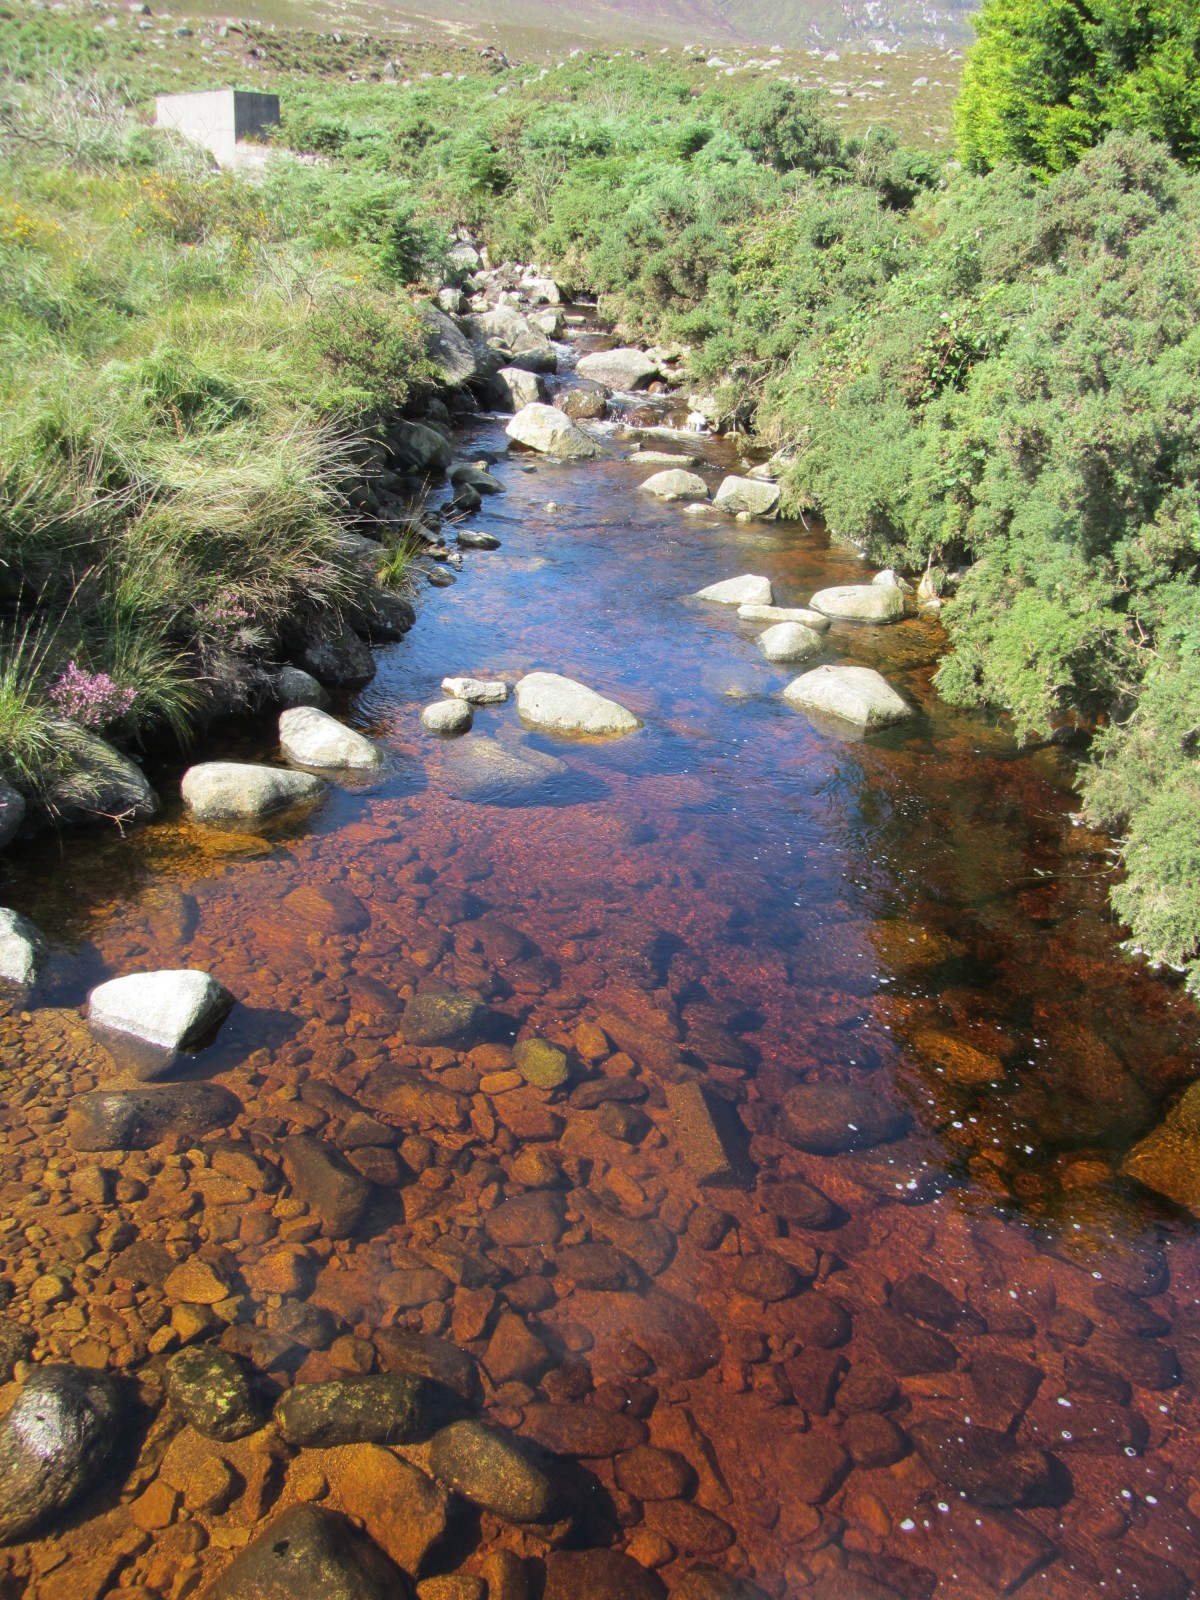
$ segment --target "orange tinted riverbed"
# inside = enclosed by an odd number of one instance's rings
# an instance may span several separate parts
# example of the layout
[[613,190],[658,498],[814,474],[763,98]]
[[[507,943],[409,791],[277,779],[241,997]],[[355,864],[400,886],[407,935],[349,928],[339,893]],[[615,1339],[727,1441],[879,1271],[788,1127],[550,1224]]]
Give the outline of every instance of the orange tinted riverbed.
[[[500,457],[506,491],[471,521],[504,541],[499,552],[471,555],[455,588],[426,594],[414,632],[379,654],[377,679],[344,710],[389,752],[382,777],[339,787],[305,820],[251,838],[194,827],[177,810],[126,840],[68,837],[5,861],[3,899],[39,923],[59,950],[59,1005],[1,1019],[7,1067],[0,1262],[39,1359],[67,1359],[127,1377],[132,1436],[108,1483],[44,1536],[0,1554],[14,1597],[197,1594],[278,1511],[304,1499],[352,1512],[387,1546],[377,1459],[285,1446],[270,1428],[227,1446],[193,1437],[161,1397],[161,1365],[182,1338],[222,1343],[256,1370],[267,1398],[295,1382],[388,1368],[388,1328],[445,1337],[479,1360],[487,1417],[580,1463],[574,1526],[552,1530],[456,1512],[420,1572],[477,1574],[487,1551],[506,1546],[525,1558],[535,1594],[552,1547],[628,1549],[669,1586],[699,1562],[751,1577],[773,1596],[1173,1600],[1200,1568],[1200,1326],[1196,1229],[1117,1176],[1122,1156],[1195,1072],[1198,1018],[1179,991],[1124,961],[1106,907],[1109,841],[1072,824],[1071,767],[1058,751],[1019,753],[990,722],[940,705],[929,684],[943,636],[929,620],[876,629],[834,623],[821,658],[873,665],[922,707],[919,719],[866,739],[811,722],[779,698],[792,673],[764,662],[751,624],[682,596],[740,571],[768,575],[783,605],[863,572],[820,533],[690,513],[636,492],[645,476],[615,439],[604,460],[567,468]],[[211,970],[239,1003],[190,1076],[226,1085],[245,1107],[230,1129],[122,1155],[76,1153],[67,1132],[72,1097],[121,1073],[73,1009],[102,977],[175,965]],[[644,730],[604,745],[553,741],[523,732],[513,704],[477,711],[474,734],[513,754],[542,749],[566,765],[527,791],[494,784],[465,748],[423,735],[417,717],[447,674],[515,677],[537,668],[575,677],[635,710]],[[282,1140],[305,1132],[335,1143],[376,1187],[353,1238],[338,1238],[276,1178]],[[698,1187],[668,1090],[691,1078],[734,1106],[749,1139],[743,1187]],[[405,1043],[402,1016],[414,993],[470,993],[491,1008],[491,1036],[450,1049]],[[831,1102],[793,1097],[803,1086],[845,1086],[893,1118],[887,1141],[821,1154],[803,1128]],[[512,1072],[512,1041],[536,1034],[569,1050],[572,1081],[547,1092]],[[164,1287],[172,1266],[199,1254],[228,1292],[213,1312]],[[202,755],[262,758],[270,730],[214,737]],[[463,451],[503,451],[503,425],[479,421]],[[232,1142],[256,1156],[268,1182],[215,1157]],[[530,1194],[562,1198],[512,1213],[500,1209]],[[710,441],[711,484],[733,457]],[[296,1305],[328,1311],[314,1333]]]

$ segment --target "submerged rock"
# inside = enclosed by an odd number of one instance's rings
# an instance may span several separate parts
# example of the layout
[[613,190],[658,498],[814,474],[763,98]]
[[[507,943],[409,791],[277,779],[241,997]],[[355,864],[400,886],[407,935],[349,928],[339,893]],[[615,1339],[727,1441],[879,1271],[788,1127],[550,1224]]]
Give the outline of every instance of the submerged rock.
[[804,624],[792,622],[783,622],[770,627],[759,637],[758,644],[767,660],[774,662],[790,662],[804,659],[820,650],[823,642],[820,634]]
[[666,1096],[675,1135],[682,1151],[687,1168],[698,1185],[740,1185],[747,1182],[753,1170],[749,1155],[749,1139],[734,1107],[699,1082],[687,1080],[667,1087]]
[[539,1089],[548,1090],[559,1088],[569,1080],[570,1072],[566,1051],[542,1038],[535,1037],[522,1040],[514,1047],[514,1065],[526,1082]]
[[488,1008],[470,994],[427,992],[417,994],[409,1002],[403,1014],[400,1031],[408,1044],[468,1049],[480,1042],[490,1019]]
[[273,1417],[284,1438],[294,1446],[319,1448],[364,1443],[394,1446],[421,1438],[428,1432],[436,1410],[427,1382],[419,1376],[399,1375],[354,1376],[315,1383],[297,1384],[278,1399]]
[[888,1104],[869,1088],[832,1083],[804,1083],[793,1088],[784,1096],[782,1118],[784,1135],[799,1148],[815,1154],[828,1155],[864,1148],[900,1137],[907,1131],[910,1121],[904,1112]]
[[936,1477],[980,1506],[1006,1508],[1043,1500],[1053,1484],[1053,1462],[1043,1451],[997,1431],[977,1425],[948,1423],[940,1421],[916,1423],[909,1430],[919,1455]]
[[1189,1087],[1161,1124],[1132,1148],[1121,1167],[1122,1173],[1200,1217],[1200,1081]]
[[149,1149],[174,1133],[191,1140],[234,1121],[244,1108],[236,1096],[223,1087],[204,1082],[124,1090],[97,1090],[75,1097],[67,1117],[67,1133],[73,1149],[83,1152]]
[[516,442],[534,450],[567,459],[582,459],[598,456],[601,452],[600,446],[580,430],[565,413],[555,407],[539,403],[534,403],[524,407],[513,419],[506,429],[508,436]]
[[568,417],[578,420],[592,420],[604,418],[607,414],[608,406],[606,394],[603,389],[579,388],[570,391],[563,400],[562,408]]
[[210,762],[191,767],[184,775],[180,789],[185,805],[198,820],[208,822],[256,819],[315,801],[324,790],[323,780],[312,774],[265,766],[230,762]]
[[227,1352],[207,1346],[195,1346],[181,1350],[171,1357],[166,1366],[166,1385],[168,1396],[197,1431],[219,1441],[232,1441],[255,1431],[260,1425],[260,1417],[247,1374],[238,1359]]
[[188,1049],[201,1041],[219,1025],[234,1004],[234,996],[209,974],[200,970],[180,969],[127,975],[98,985],[89,995],[88,1016],[92,1025],[120,1032],[168,1050]]
[[873,584],[837,586],[821,590],[810,599],[812,608],[834,619],[873,623],[884,623],[897,620],[904,615],[905,605],[903,591],[895,584]]
[[346,1516],[308,1505],[295,1505],[275,1519],[259,1537],[241,1551],[223,1574],[204,1592],[203,1600],[409,1600],[412,1590],[407,1578],[370,1539],[357,1531]]
[[597,737],[623,736],[638,730],[644,725],[635,715],[616,702],[569,678],[549,672],[533,672],[519,680],[515,691],[518,713],[527,725],[540,731],[570,736]]
[[371,1198],[371,1184],[351,1167],[334,1147],[322,1139],[306,1134],[294,1134],[283,1141],[282,1152],[285,1170],[293,1190],[323,1222],[333,1238],[348,1238],[360,1223]]
[[48,952],[47,947],[40,933],[28,919],[10,908],[0,908],[0,979],[15,984],[28,985],[33,983]]
[[772,605],[774,597],[770,581],[765,577],[754,575],[744,575],[715,583],[697,592],[695,597],[709,602],[740,607],[747,604]]
[[780,489],[776,484],[732,475],[725,478],[714,497],[714,506],[719,510],[732,514],[743,514],[754,517],[770,517],[776,512],[780,498]]
[[658,1575],[643,1567],[629,1555],[610,1549],[593,1549],[579,1551],[553,1550],[546,1558],[543,1600],[662,1600],[667,1591]]
[[534,796],[552,780],[565,776],[569,769],[562,761],[544,752],[523,745],[511,746],[472,733],[446,749],[440,760],[440,775],[447,790],[457,798],[484,803],[514,803]]
[[473,709],[468,701],[456,698],[449,698],[426,706],[421,713],[421,722],[426,731],[446,737],[453,737],[469,732],[473,723]]
[[645,353],[634,348],[622,348],[588,354],[579,359],[576,369],[580,376],[614,390],[628,392],[641,388],[659,376],[659,365]]
[[694,473],[677,468],[658,472],[640,486],[641,491],[669,501],[681,500],[708,501],[709,492],[704,480]]
[[298,765],[335,770],[374,770],[382,765],[382,753],[372,741],[316,707],[297,707],[283,711],[279,721],[280,746],[285,759]]
[[784,698],[801,709],[840,719],[868,731],[889,726],[914,716],[914,709],[874,669],[842,665],[826,665],[814,669],[794,680],[783,690]]
[[547,1521],[555,1513],[557,1496],[552,1479],[538,1452],[483,1422],[460,1420],[441,1430],[433,1439],[430,1454],[430,1468],[439,1480],[474,1504],[511,1522],[535,1522]]
[[23,1539],[66,1508],[92,1486],[102,1472],[117,1441],[119,1418],[118,1398],[112,1382],[99,1371],[68,1365],[49,1365],[35,1370],[0,1425],[0,1543]]

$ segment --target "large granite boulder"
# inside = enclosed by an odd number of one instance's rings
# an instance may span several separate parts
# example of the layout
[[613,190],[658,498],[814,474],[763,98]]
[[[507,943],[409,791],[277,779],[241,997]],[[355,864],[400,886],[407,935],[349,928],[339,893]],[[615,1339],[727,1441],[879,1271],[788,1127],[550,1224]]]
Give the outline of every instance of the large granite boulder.
[[844,665],[826,665],[814,669],[791,682],[782,693],[788,701],[801,709],[849,722],[867,731],[885,727],[912,717],[915,713],[913,707],[894,690],[878,672],[868,668]]
[[200,821],[210,822],[255,820],[316,800],[324,790],[323,780],[311,774],[252,764],[228,762],[210,762],[191,767],[184,775],[181,786],[182,797],[189,811]]
[[297,765],[332,770],[375,770],[382,765],[382,753],[372,741],[316,707],[297,707],[283,711],[279,720],[280,746],[285,759]]
[[640,486],[642,492],[648,493],[666,501],[705,501],[710,497],[707,486],[702,478],[690,471],[674,468],[656,473]]
[[566,459],[584,459],[597,456],[601,453],[600,446],[583,432],[559,408],[537,403],[526,406],[516,415],[506,429],[508,436],[516,442],[534,450]]
[[99,1371],[71,1365],[49,1365],[36,1368],[0,1425],[0,1543],[22,1540],[46,1524],[93,1486],[105,1467],[118,1438],[119,1405],[112,1381]]
[[25,917],[11,908],[0,908],[0,980],[27,986],[34,982],[48,952],[46,944],[37,928]]
[[771,606],[774,598],[771,583],[766,577],[755,575],[742,575],[712,584],[697,592],[695,597],[707,602],[741,607],[748,605]]
[[642,388],[660,375],[658,364],[642,351],[630,348],[622,348],[588,354],[580,358],[576,369],[579,375],[613,390],[628,392]]
[[818,592],[811,599],[812,608],[833,619],[870,623],[888,623],[902,618],[905,610],[904,592],[897,586],[873,584],[835,586]]
[[620,736],[637,731],[642,725],[640,719],[618,703],[569,678],[549,672],[536,672],[524,676],[516,685],[515,694],[518,712],[525,725],[540,731],[569,736],[594,738]]
[[92,1025],[126,1034],[167,1050],[187,1049],[213,1032],[234,1004],[234,996],[210,974],[199,970],[181,969],[131,974],[102,983],[89,996],[88,1015]]
[[772,483],[730,475],[725,478],[714,497],[714,504],[717,509],[734,515],[742,514],[754,517],[771,517],[776,513],[781,495],[778,486]]

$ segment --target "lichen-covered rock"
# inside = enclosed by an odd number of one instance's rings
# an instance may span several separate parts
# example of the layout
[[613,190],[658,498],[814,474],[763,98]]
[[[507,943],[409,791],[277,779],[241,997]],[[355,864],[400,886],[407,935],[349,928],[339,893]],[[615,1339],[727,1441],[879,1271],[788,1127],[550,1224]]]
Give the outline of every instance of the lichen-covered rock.
[[555,1514],[557,1495],[547,1462],[543,1463],[539,1452],[482,1422],[463,1420],[451,1424],[433,1436],[429,1465],[437,1478],[469,1501],[511,1522],[545,1522]]
[[273,1417],[285,1439],[294,1446],[322,1448],[341,1445],[368,1443],[392,1446],[407,1443],[425,1436],[439,1419],[430,1385],[420,1376],[398,1374],[354,1376],[313,1383],[296,1384],[277,1401]]
[[253,1432],[260,1424],[260,1415],[246,1371],[233,1354],[208,1346],[193,1346],[177,1352],[166,1364],[166,1387],[169,1398],[198,1432],[219,1441],[232,1441]]

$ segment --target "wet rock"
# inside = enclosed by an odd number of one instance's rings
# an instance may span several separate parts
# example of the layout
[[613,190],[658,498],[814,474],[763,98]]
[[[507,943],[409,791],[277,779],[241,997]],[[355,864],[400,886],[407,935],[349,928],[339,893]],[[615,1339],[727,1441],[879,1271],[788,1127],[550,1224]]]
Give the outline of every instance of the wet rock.
[[948,1329],[960,1320],[964,1309],[956,1297],[937,1280],[924,1273],[919,1272],[899,1279],[894,1286],[891,1297],[892,1307],[906,1315],[939,1328]]
[[131,974],[105,982],[90,992],[87,1012],[92,1025],[126,1034],[167,1050],[189,1049],[200,1043],[217,1028],[234,1004],[233,995],[207,972],[184,969]]
[[455,531],[455,539],[460,549],[491,551],[501,548],[501,541],[497,535],[485,530],[460,528]]
[[899,1590],[857,1571],[844,1571],[832,1570],[822,1574],[806,1594],[805,1600],[906,1600],[906,1596]]
[[1145,1449],[1150,1437],[1148,1425],[1144,1417],[1122,1405],[1103,1400],[1072,1400],[1069,1406],[1041,1403],[1027,1414],[1025,1426],[1033,1440],[1056,1454],[1092,1454],[1112,1457],[1140,1455]]
[[433,703],[423,709],[421,716],[421,722],[426,731],[445,737],[454,737],[470,731],[473,723],[473,709],[469,702],[456,698],[448,698],[442,701]]
[[734,1541],[734,1530],[721,1518],[699,1506],[681,1500],[649,1502],[644,1509],[645,1525],[666,1539],[678,1551],[686,1555],[715,1555],[728,1548]]
[[110,1380],[100,1372],[72,1366],[49,1365],[35,1369],[0,1425],[0,1543],[23,1539],[52,1519],[93,1486],[102,1472],[117,1441],[120,1417],[117,1394]]
[[[394,423],[389,433],[389,443],[397,468],[416,475],[444,471],[451,466],[452,451],[446,438],[435,429],[414,421],[402,420]],[[439,323],[439,332],[445,332]]]
[[851,1459],[838,1443],[827,1434],[815,1433],[788,1434],[778,1441],[775,1456],[778,1483],[786,1485],[788,1495],[804,1505],[820,1505],[833,1494],[851,1469]]
[[461,1420],[435,1434],[430,1449],[430,1467],[437,1479],[476,1505],[512,1522],[544,1522],[554,1514],[557,1496],[551,1476],[537,1453],[508,1435],[481,1422]]
[[364,1530],[405,1573],[418,1574],[429,1556],[444,1542],[450,1521],[450,1500],[445,1490],[424,1473],[383,1446],[368,1444],[335,1447],[318,1458],[344,1512],[361,1523]]
[[914,1376],[951,1371],[957,1364],[958,1355],[955,1346],[939,1332],[921,1326],[896,1312],[879,1308],[862,1312],[858,1319],[858,1331],[872,1347],[881,1363],[890,1371],[899,1376]]
[[279,739],[283,757],[296,765],[333,770],[376,771],[383,763],[382,753],[373,742],[315,707],[305,706],[285,710],[279,718]]
[[518,713],[526,725],[539,731],[561,735],[594,738],[624,736],[643,727],[639,719],[618,703],[569,678],[553,673],[540,671],[526,675],[517,682],[515,693]]
[[530,1593],[528,1575],[523,1561],[511,1550],[500,1548],[487,1552],[480,1564],[480,1573],[487,1584],[488,1600],[529,1600]]
[[406,1042],[415,1045],[469,1049],[479,1042],[490,1020],[490,1012],[475,996],[459,993],[423,992],[414,996],[403,1013],[400,1031]]
[[630,1219],[599,1201],[584,1190],[573,1194],[573,1204],[588,1222],[594,1234],[616,1246],[630,1256],[647,1276],[654,1277],[670,1263],[675,1253],[675,1241],[670,1231],[656,1219]]
[[185,1304],[209,1306],[215,1305],[229,1297],[231,1290],[228,1274],[220,1274],[207,1262],[194,1255],[188,1257],[170,1271],[163,1284],[164,1293],[168,1299]]
[[903,1432],[884,1416],[869,1411],[851,1416],[843,1427],[841,1439],[856,1467],[868,1469],[890,1466],[903,1458],[908,1453],[908,1441]]
[[347,1163],[337,1150],[321,1139],[305,1134],[296,1134],[283,1141],[282,1152],[285,1170],[294,1193],[318,1215],[333,1238],[349,1238],[363,1218],[371,1198],[371,1185]]
[[596,1124],[600,1131],[612,1138],[631,1144],[639,1143],[651,1130],[654,1124],[643,1112],[629,1105],[608,1100],[599,1107]]
[[607,1102],[632,1102],[645,1100],[648,1092],[646,1085],[639,1079],[630,1074],[617,1077],[599,1077],[576,1085],[569,1098],[569,1104],[573,1109],[592,1110]]
[[483,1365],[495,1386],[510,1382],[535,1384],[551,1364],[551,1355],[546,1345],[515,1312],[508,1311],[501,1315],[481,1359]]
[[528,1084],[543,1090],[553,1090],[567,1083],[570,1074],[566,1051],[542,1038],[534,1037],[519,1041],[514,1047],[513,1058],[515,1067]]
[[478,1404],[483,1396],[477,1364],[472,1356],[451,1343],[433,1336],[407,1333],[397,1329],[378,1329],[374,1336],[374,1343],[385,1371],[422,1377],[447,1389],[469,1404]]
[[229,1125],[243,1110],[241,1102],[229,1091],[215,1084],[193,1083],[132,1090],[95,1091],[76,1097],[67,1118],[67,1133],[73,1149],[83,1152],[149,1149],[174,1133],[193,1140],[216,1128]]
[[659,365],[643,351],[632,348],[620,348],[611,350],[591,353],[580,358],[576,368],[578,375],[615,391],[630,392],[645,387],[651,380],[659,376]]
[[825,1350],[840,1348],[850,1339],[853,1323],[846,1307],[826,1293],[807,1293],[787,1308],[786,1322],[789,1332],[806,1346]]
[[789,1358],[784,1364],[784,1372],[796,1403],[803,1410],[813,1415],[824,1416],[832,1409],[839,1380],[845,1368],[845,1360],[833,1350],[812,1346]]
[[329,705],[329,696],[317,679],[301,669],[291,666],[283,666],[277,675],[275,681],[275,695],[277,703],[284,709],[300,707],[312,707],[323,709]]
[[542,376],[516,367],[506,367],[500,369],[489,381],[489,397],[498,408],[518,412],[531,405],[545,401],[547,394],[546,384]]
[[1161,1124],[1133,1147],[1122,1166],[1122,1173],[1200,1217],[1200,1081],[1189,1087]]
[[1139,1387],[1154,1390],[1171,1388],[1180,1381],[1178,1361],[1174,1350],[1156,1340],[1103,1332],[1097,1334],[1088,1345],[1089,1354]]
[[674,1132],[683,1154],[685,1163],[695,1182],[700,1186],[743,1185],[749,1182],[753,1174],[748,1137],[735,1108],[705,1086],[692,1079],[667,1086],[666,1095]]
[[1040,1368],[1015,1358],[992,1351],[980,1351],[972,1357],[968,1370],[975,1403],[972,1407],[972,1416],[976,1420],[1008,1432],[1034,1400],[1044,1376]]
[[704,1564],[692,1568],[677,1579],[671,1590],[672,1600],[768,1600],[767,1593],[749,1580]]
[[733,1286],[739,1292],[766,1303],[784,1300],[798,1292],[802,1280],[794,1267],[781,1257],[768,1250],[744,1259],[734,1276]]
[[293,1446],[321,1448],[353,1444],[398,1445],[424,1437],[439,1419],[433,1393],[423,1378],[399,1374],[356,1376],[294,1386],[279,1399],[274,1410],[274,1420],[284,1438]]
[[230,762],[209,762],[192,767],[184,775],[181,786],[182,799],[192,815],[202,822],[217,822],[256,819],[315,801],[324,791],[324,781],[312,774],[265,766]]
[[489,1237],[497,1244],[507,1246],[551,1245],[558,1242],[565,1228],[565,1203],[561,1194],[540,1189],[505,1201],[484,1216],[484,1224]]
[[600,446],[579,429],[563,411],[549,405],[534,403],[524,407],[513,419],[506,430],[509,437],[527,448],[565,459],[585,459],[601,455]]
[[837,1216],[837,1207],[817,1188],[800,1180],[790,1180],[766,1185],[759,1191],[759,1199],[765,1210],[801,1228],[819,1230],[830,1226]]
[[309,639],[305,645],[301,655],[302,666],[323,685],[347,689],[362,687],[375,676],[375,664],[369,648],[350,628],[346,627],[337,632],[328,632]]
[[221,1350],[205,1346],[195,1346],[178,1351],[166,1365],[166,1387],[169,1398],[197,1431],[210,1438],[228,1442],[243,1437],[260,1426],[260,1415],[246,1372],[235,1357]]
[[561,1278],[571,1281],[579,1288],[601,1290],[607,1292],[634,1291],[640,1287],[641,1274],[635,1262],[622,1251],[611,1245],[598,1243],[588,1243],[560,1248],[555,1258],[556,1273]]
[[603,418],[609,413],[606,393],[600,388],[578,388],[570,391],[563,400],[562,408],[567,415],[574,420],[594,420]]
[[413,1593],[407,1579],[372,1541],[358,1532],[345,1516],[317,1507],[297,1504],[273,1520],[264,1533],[241,1551],[223,1574],[204,1593],[203,1600],[405,1600]]
[[288,912],[325,934],[334,935],[347,935],[365,931],[370,925],[370,913],[361,899],[342,884],[310,884],[302,885],[285,896],[283,903]]
[[488,1591],[485,1582],[481,1578],[468,1574],[452,1574],[432,1577],[417,1584],[417,1600],[486,1600]]
[[900,1397],[898,1386],[889,1374],[866,1362],[854,1362],[842,1379],[837,1391],[836,1401],[838,1409],[846,1416],[866,1411],[884,1411],[895,1405]]
[[730,475],[724,479],[714,498],[714,507],[731,515],[744,515],[767,518],[773,516],[777,511],[780,499],[780,490],[776,484]]
[[619,1455],[614,1465],[615,1476],[619,1487],[639,1500],[663,1500],[683,1498],[690,1495],[695,1486],[696,1476],[694,1470],[684,1457],[675,1451],[639,1444]]
[[0,979],[15,984],[28,985],[34,982],[48,953],[48,948],[36,927],[22,915],[8,908],[0,908]]
[[770,627],[759,637],[758,644],[767,660],[773,662],[790,662],[802,660],[820,651],[823,641],[819,633],[803,624],[792,622],[783,622]]
[[666,1590],[657,1575],[645,1569],[627,1555],[611,1550],[596,1549],[583,1551],[553,1551],[546,1558],[543,1600],[663,1600]]
[[16,1363],[27,1359],[33,1346],[33,1334],[9,1317],[0,1315],[0,1382],[7,1382],[12,1376]]
[[794,680],[783,690],[784,698],[800,709],[846,721],[866,731],[887,727],[914,716],[913,708],[873,669],[855,666],[829,664],[816,668]]
[[894,621],[903,616],[905,607],[903,591],[897,586],[872,584],[866,585],[847,585],[824,589],[813,596],[810,603],[812,608],[831,618],[858,622],[879,623]]
[[752,605],[772,605],[774,600],[772,586],[767,578],[754,575],[744,575],[715,583],[697,592],[696,598],[712,603],[737,606]]
[[908,1130],[909,1122],[905,1113],[884,1101],[871,1088],[829,1083],[804,1083],[788,1091],[784,1098],[782,1120],[784,1136],[801,1149],[816,1154],[831,1155],[872,1146],[901,1137]]
[[984,1507],[1005,1508],[1044,1501],[1054,1485],[1053,1463],[1043,1450],[1021,1443],[1006,1434],[980,1426],[936,1420],[915,1423],[910,1429],[913,1442],[923,1461],[938,1479]]
[[6,848],[18,834],[25,818],[26,804],[24,796],[4,780],[0,778],[0,849]]
[[522,1434],[554,1454],[587,1458],[610,1457],[643,1445],[647,1437],[646,1424],[631,1416],[587,1405],[540,1403],[525,1407]]
[[469,677],[447,677],[442,680],[441,687],[447,694],[475,705],[490,705],[506,703],[510,693],[509,684],[499,681],[481,680]]
[[581,1290],[572,1306],[577,1308],[578,1318],[584,1325],[602,1328],[630,1341],[649,1356],[656,1366],[672,1376],[685,1379],[699,1377],[720,1361],[723,1347],[720,1329],[711,1315],[701,1305],[654,1287],[640,1295],[609,1296]]
[[388,1273],[379,1282],[379,1296],[386,1304],[401,1310],[419,1308],[429,1303],[448,1299],[453,1291],[451,1282],[443,1273],[431,1268],[411,1268]]
[[126,822],[146,820],[157,813],[160,802],[140,768],[104,739],[72,723],[54,723],[54,733],[66,760],[62,772],[53,779],[42,799],[43,808],[59,822],[68,824],[117,819]]
[[677,468],[659,472],[653,475],[640,486],[641,491],[667,501],[708,501],[709,491],[703,479],[696,474]]

